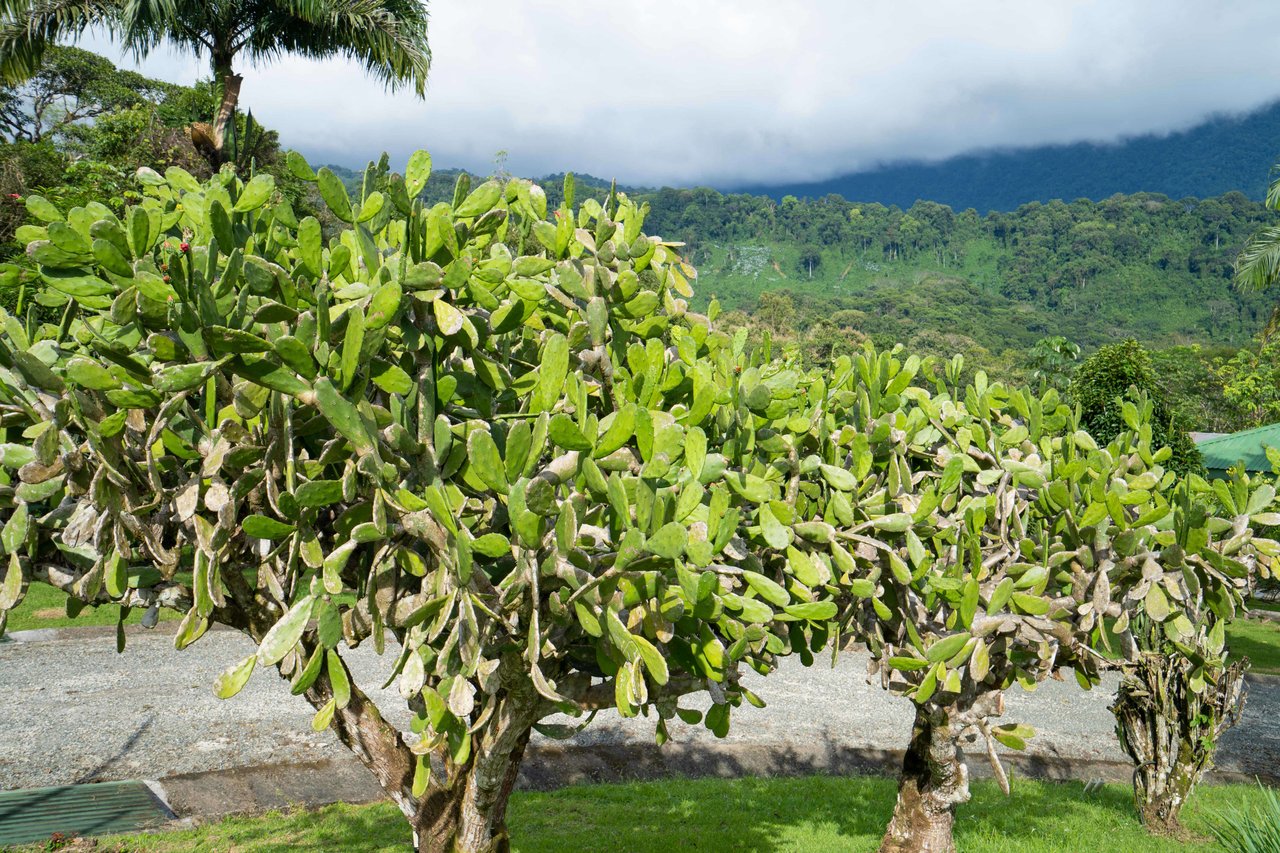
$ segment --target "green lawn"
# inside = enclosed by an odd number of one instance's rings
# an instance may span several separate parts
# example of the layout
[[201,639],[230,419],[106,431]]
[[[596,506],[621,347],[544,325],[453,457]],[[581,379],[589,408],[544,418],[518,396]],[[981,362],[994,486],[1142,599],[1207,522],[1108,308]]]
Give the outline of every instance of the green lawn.
[[[515,849],[521,853],[560,853],[564,851],[659,853],[676,850],[773,853],[809,851],[868,853],[875,850],[893,805],[895,782],[875,777],[813,777],[796,779],[678,780],[633,784],[577,786],[549,793],[516,793],[508,815]],[[1113,784],[1087,794],[1080,783],[1047,783],[1015,778],[1012,798],[1005,799],[992,782],[975,783],[973,801],[961,807],[956,827],[958,846],[966,853],[1077,853],[1088,850],[1152,853],[1159,851],[1210,851],[1218,848],[1206,842],[1180,843],[1148,837],[1134,816],[1129,788]],[[98,853],[213,850],[262,853],[284,853],[295,850],[404,851],[408,831],[398,811],[387,803],[368,806],[333,806],[314,811],[225,820],[193,830],[104,839]],[[1192,832],[1205,832],[1205,811],[1260,798],[1257,787],[1203,786],[1184,814]]]
[[[6,631],[12,631],[80,625],[114,625],[118,622],[120,607],[114,604],[106,604],[84,608],[76,618],[68,617],[66,613],[67,594],[48,584],[37,582],[31,584],[22,603],[9,614]],[[131,610],[125,624],[138,624],[146,611],[136,608]],[[159,616],[162,621],[181,619],[181,614],[162,609]]]
[[1240,619],[1231,623],[1226,630],[1228,647],[1235,656],[1247,656],[1251,663],[1251,671],[1264,674],[1280,674],[1280,623],[1267,620]]

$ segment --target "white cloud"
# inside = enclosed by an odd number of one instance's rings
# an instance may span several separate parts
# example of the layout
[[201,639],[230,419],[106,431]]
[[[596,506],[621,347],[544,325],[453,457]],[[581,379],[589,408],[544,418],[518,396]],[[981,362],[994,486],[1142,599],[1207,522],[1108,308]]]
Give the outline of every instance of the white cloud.
[[[439,0],[431,5],[434,64],[427,99],[386,94],[354,65],[289,58],[245,72],[243,96],[257,117],[313,160],[359,165],[386,148],[399,162],[415,147],[427,147],[438,164],[488,169],[498,149],[509,151],[508,169],[528,175],[573,169],[630,183],[726,185],[820,179],[899,159],[942,157],[977,148],[1091,140],[1185,127],[1213,112],[1246,110],[1280,96],[1277,13],[1269,0],[1059,0],[1029,3],[1024,0],[705,0]],[[201,63],[161,53],[142,64],[149,73],[184,82],[205,71]]]

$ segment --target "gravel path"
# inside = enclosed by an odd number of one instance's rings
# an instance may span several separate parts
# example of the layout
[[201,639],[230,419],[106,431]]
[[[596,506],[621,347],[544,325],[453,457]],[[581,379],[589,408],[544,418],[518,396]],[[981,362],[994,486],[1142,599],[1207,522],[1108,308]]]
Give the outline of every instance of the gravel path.
[[[117,656],[112,638],[99,636],[0,644],[0,790],[103,780],[150,778],[268,764],[345,757],[345,751],[330,733],[311,732],[311,710],[301,698],[290,696],[285,682],[269,673],[257,673],[239,696],[223,702],[212,697],[211,684],[218,672],[250,651],[250,643],[237,633],[214,631],[183,653],[173,650],[171,637],[157,633],[130,636],[126,653]],[[792,660],[767,679],[753,677],[747,684],[769,704],[765,709],[744,708],[737,715],[727,743],[747,745],[903,748],[909,735],[910,703],[864,684],[866,656],[849,653],[833,671],[828,660],[807,669]],[[1039,731],[1029,750],[1033,754],[1075,759],[1125,761],[1114,740],[1108,706],[1113,680],[1088,694],[1069,682],[1049,682],[1031,695],[1016,689],[1009,694],[1005,720],[1030,723]],[[1243,722],[1227,735],[1217,762],[1223,771],[1275,776],[1280,747],[1280,686],[1254,683]],[[397,694],[377,690],[393,661],[364,647],[349,655],[357,681],[377,695],[391,722],[406,727],[408,716]],[[572,742],[582,745],[652,742],[652,721],[603,713]],[[689,745],[720,743],[707,730],[677,723],[672,726],[673,741]],[[705,704],[705,695],[684,700],[689,705]]]

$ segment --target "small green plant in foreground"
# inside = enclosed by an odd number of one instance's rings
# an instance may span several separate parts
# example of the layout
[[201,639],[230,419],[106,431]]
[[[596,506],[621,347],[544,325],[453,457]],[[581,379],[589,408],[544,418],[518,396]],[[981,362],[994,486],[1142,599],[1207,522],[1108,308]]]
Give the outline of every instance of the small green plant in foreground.
[[1230,853],[1280,853],[1280,798],[1273,789],[1259,785],[1257,797],[1245,802],[1238,802],[1210,813],[1209,830],[1216,840]]

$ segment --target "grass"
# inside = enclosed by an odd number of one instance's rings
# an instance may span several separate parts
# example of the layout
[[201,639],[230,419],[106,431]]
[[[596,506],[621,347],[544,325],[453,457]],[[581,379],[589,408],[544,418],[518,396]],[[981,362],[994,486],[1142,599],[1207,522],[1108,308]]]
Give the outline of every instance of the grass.
[[1228,647],[1235,656],[1247,656],[1251,663],[1250,672],[1275,675],[1280,673],[1280,623],[1253,619],[1238,619],[1228,625],[1226,631]]
[[[31,583],[25,597],[20,605],[9,613],[6,631],[12,631],[71,626],[98,625],[115,625],[119,618],[120,607],[115,604],[104,604],[85,608],[74,618],[68,616],[66,610],[68,595],[59,589],[44,583]],[[125,619],[126,624],[138,624],[144,615],[144,609],[133,608]],[[169,610],[160,609],[160,621],[178,620],[183,615]]]
[[[894,804],[895,781],[876,777],[811,777],[794,779],[678,780],[643,783],[576,786],[549,793],[519,792],[513,796],[508,816],[515,849],[521,853],[559,853],[565,851],[648,853],[688,850],[704,853],[777,853],[807,851],[866,853],[875,850]],[[1084,850],[1122,850],[1128,853],[1186,853],[1219,849],[1206,839],[1185,843],[1148,837],[1134,814],[1129,787],[1109,784],[1087,794],[1080,783],[1054,783],[1015,779],[1012,798],[1006,799],[992,782],[975,782],[973,801],[960,807],[956,828],[957,846],[966,853],[1077,853]],[[335,805],[316,810],[222,820],[196,829],[102,839],[99,853],[171,853],[196,850],[277,853],[296,850],[401,851],[407,848],[407,826],[393,805],[382,803],[366,806]],[[1206,813],[1225,807],[1248,806],[1261,801],[1265,794],[1255,785],[1201,786],[1183,814],[1190,830],[1202,837],[1208,832]]]

